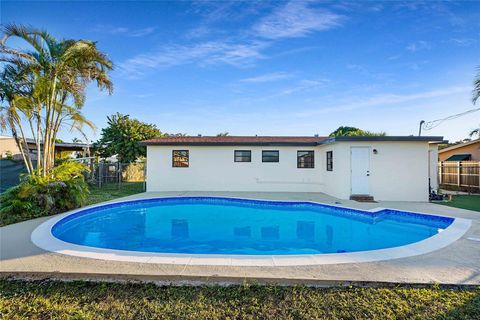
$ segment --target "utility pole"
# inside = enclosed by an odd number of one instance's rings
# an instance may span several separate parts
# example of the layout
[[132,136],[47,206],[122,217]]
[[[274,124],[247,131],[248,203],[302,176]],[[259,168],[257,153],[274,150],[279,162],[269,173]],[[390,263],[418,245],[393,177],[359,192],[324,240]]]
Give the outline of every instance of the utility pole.
[[418,136],[421,136],[422,127],[425,122],[424,120],[421,120],[419,126],[419,132]]

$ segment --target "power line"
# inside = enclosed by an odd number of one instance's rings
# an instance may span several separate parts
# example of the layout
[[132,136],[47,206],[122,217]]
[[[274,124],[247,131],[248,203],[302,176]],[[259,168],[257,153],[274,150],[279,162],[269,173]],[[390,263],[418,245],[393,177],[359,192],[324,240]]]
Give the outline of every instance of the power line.
[[443,122],[455,119],[468,114],[475,112],[480,111],[480,107],[479,107],[456,114],[443,118],[431,121],[426,122],[422,120],[420,124],[419,136],[421,134],[421,130],[423,129],[427,131],[437,127],[443,123]]

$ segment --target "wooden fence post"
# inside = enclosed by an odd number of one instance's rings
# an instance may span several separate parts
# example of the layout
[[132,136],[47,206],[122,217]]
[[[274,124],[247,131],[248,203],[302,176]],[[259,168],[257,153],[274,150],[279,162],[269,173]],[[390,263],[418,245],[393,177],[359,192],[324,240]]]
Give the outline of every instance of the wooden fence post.
[[460,163],[462,162],[458,161],[457,164],[457,185],[460,186],[461,179],[460,168]]

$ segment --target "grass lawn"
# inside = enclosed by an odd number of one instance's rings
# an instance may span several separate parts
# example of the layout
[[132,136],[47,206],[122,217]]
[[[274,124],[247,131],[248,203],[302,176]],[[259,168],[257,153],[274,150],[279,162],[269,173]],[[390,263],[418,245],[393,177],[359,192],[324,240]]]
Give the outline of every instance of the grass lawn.
[[[121,197],[143,192],[143,182],[133,182],[131,183],[122,183],[120,187],[118,184],[108,184],[104,185],[100,188],[97,186],[90,186],[90,193],[85,204],[88,205],[110,200]],[[3,226],[28,220],[33,218],[32,216],[19,214],[17,215],[8,215],[5,213],[0,212],[0,227]]]
[[158,286],[151,284],[122,284],[79,282],[28,282],[13,280],[0,280],[0,318],[7,319],[183,319],[427,319],[480,319],[480,289],[443,289],[438,286],[432,286],[425,288],[413,288],[406,286],[391,288],[320,288],[265,286],[250,285],[222,287],[216,286],[192,287]]
[[466,209],[480,212],[480,196],[476,195],[454,195],[452,201],[450,202],[446,202],[440,203],[440,204],[458,208]]
[[141,182],[132,182],[128,183],[122,183],[120,187],[116,184],[106,184],[101,187],[95,186],[90,186],[90,193],[87,200],[87,205],[89,205],[106,201],[115,199],[116,198],[123,197],[134,194],[140,193],[144,191],[143,187],[145,183]]

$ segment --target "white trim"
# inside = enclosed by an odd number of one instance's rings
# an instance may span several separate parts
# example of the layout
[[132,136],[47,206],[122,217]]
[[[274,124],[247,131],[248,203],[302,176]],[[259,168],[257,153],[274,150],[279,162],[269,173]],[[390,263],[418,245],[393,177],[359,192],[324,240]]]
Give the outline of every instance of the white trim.
[[[173,254],[107,249],[78,245],[63,241],[53,236],[52,227],[63,218],[86,209],[83,208],[58,215],[39,225],[31,234],[31,239],[34,244],[43,250],[77,257],[116,261],[150,263],[184,265],[258,266],[295,266],[318,265],[369,262],[387,260],[415,256],[428,253],[445,247],[461,238],[471,226],[471,220],[459,218],[455,218],[451,225],[441,232],[433,236],[411,244],[397,247],[376,250],[342,253],[293,255],[234,255],[212,254]],[[126,203],[145,199],[136,199],[125,201],[115,201],[109,203]],[[374,212],[382,209],[376,208],[371,210],[364,210]],[[101,206],[105,203],[88,207],[91,208]],[[300,201],[312,203],[321,204],[317,202],[309,201]],[[280,201],[278,200],[260,200],[264,201]],[[281,201],[285,202],[300,202],[298,201]]]

